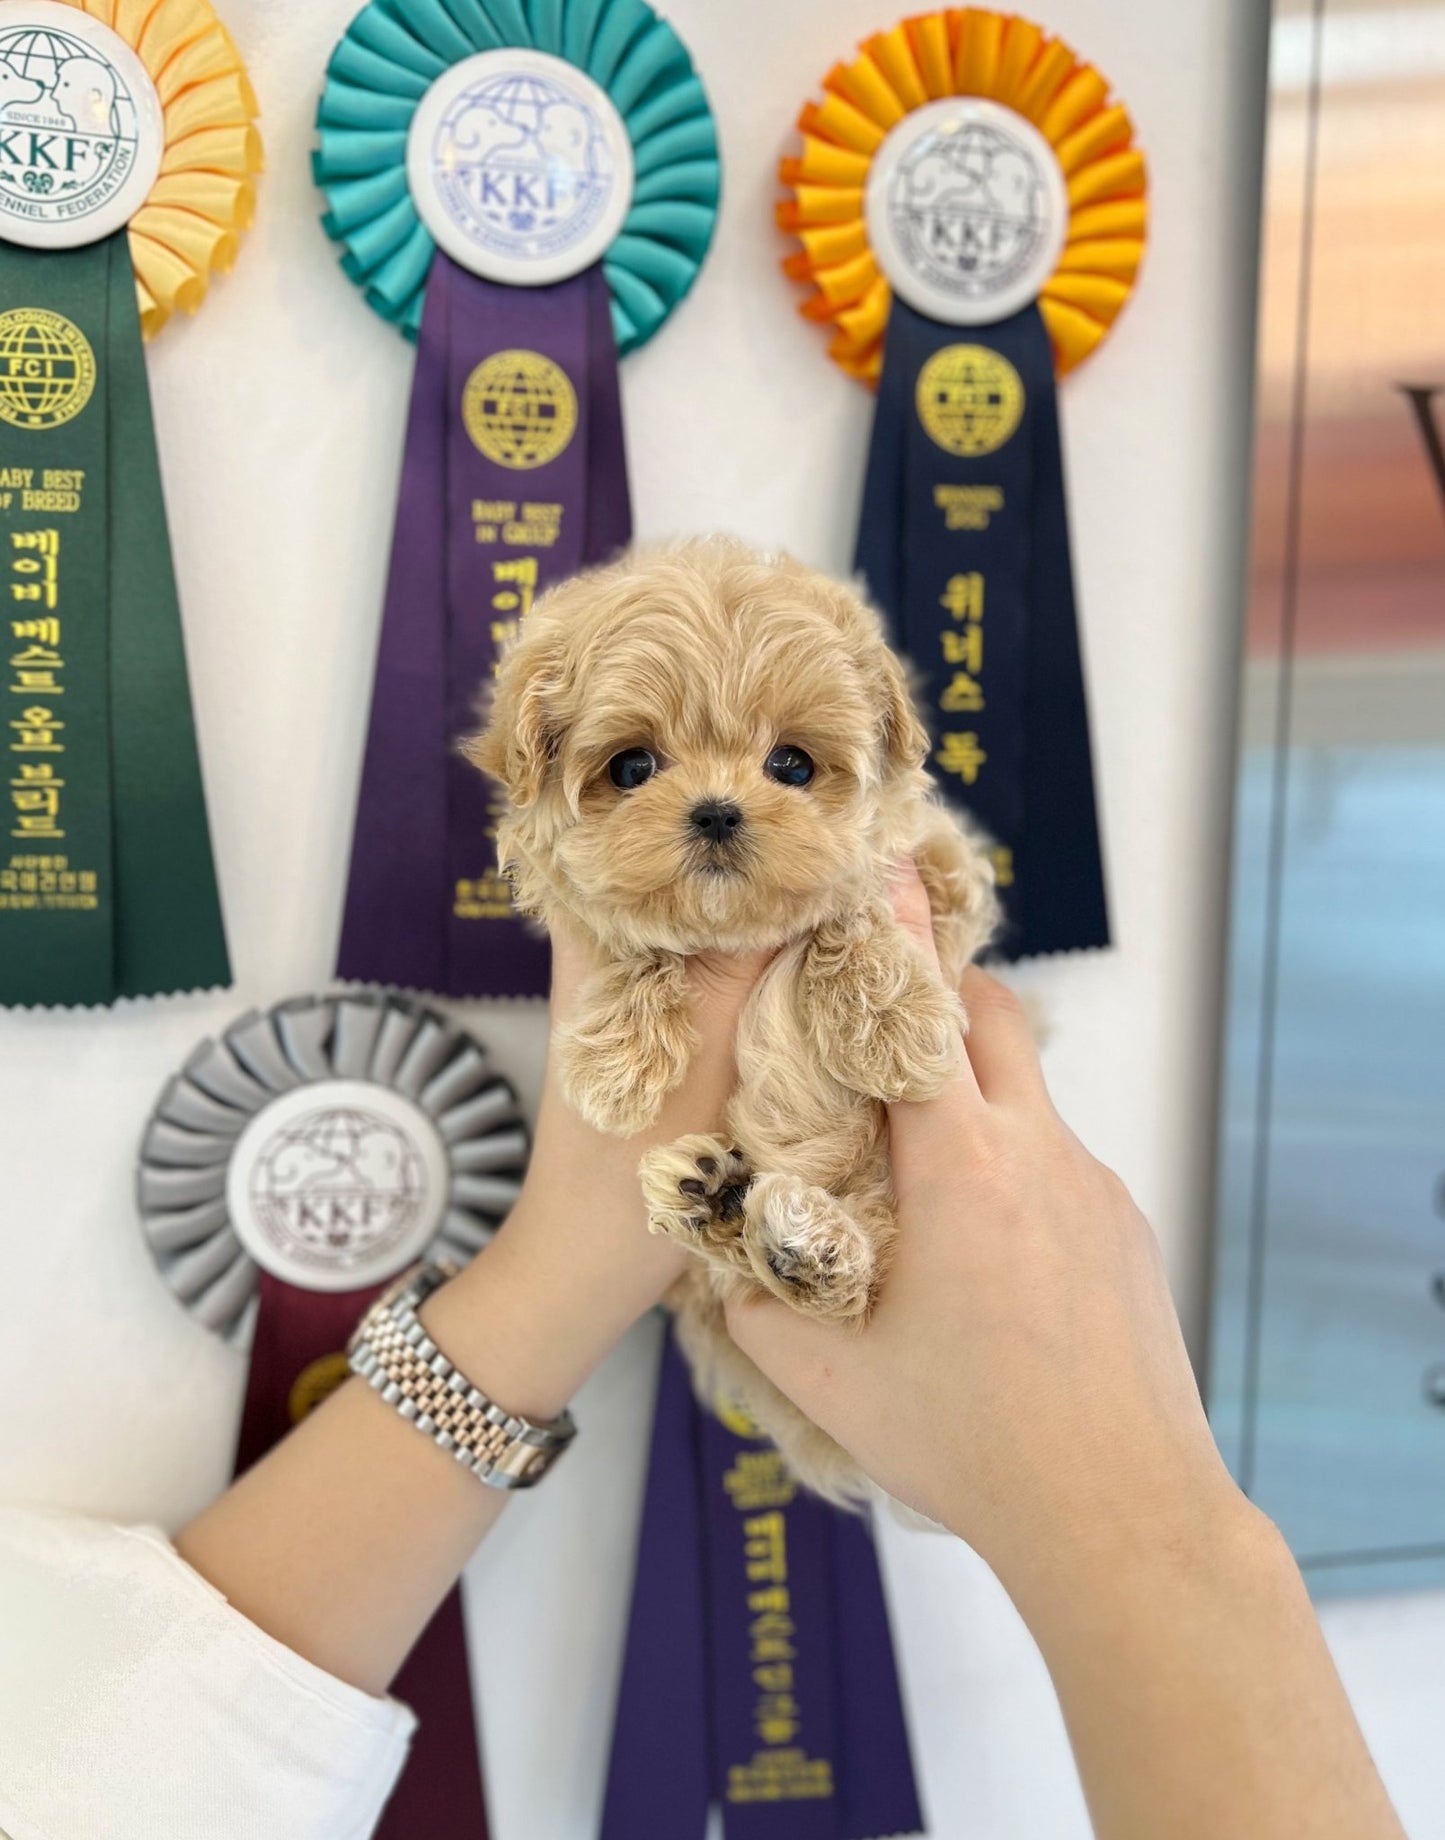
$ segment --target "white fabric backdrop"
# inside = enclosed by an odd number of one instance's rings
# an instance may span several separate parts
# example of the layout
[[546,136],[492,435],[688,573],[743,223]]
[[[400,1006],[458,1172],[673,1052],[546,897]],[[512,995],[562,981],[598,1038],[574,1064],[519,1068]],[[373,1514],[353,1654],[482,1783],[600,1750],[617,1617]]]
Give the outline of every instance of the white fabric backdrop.
[[[224,0],[262,102],[269,163],[256,230],[196,321],[167,328],[150,362],[201,740],[237,983],[233,991],[93,1013],[0,1016],[0,1495],[177,1523],[223,1484],[242,1382],[242,1363],[191,1325],[156,1281],[136,1229],[131,1193],[136,1140],[156,1091],[193,1044],[244,1008],[324,985],[334,953],[412,356],[344,279],[319,228],[307,157],[322,65],[357,0]],[[1262,0],[1051,0],[1046,21],[1095,59],[1133,110],[1151,166],[1154,232],[1140,288],[1114,340],[1063,392],[1072,509],[1118,949],[1028,968],[1052,1015],[1049,1075],[1066,1116],[1121,1171],[1157,1225],[1195,1345],[1202,1299],[1243,471],[1247,449],[1256,141],[1265,26]],[[625,367],[624,390],[640,536],[722,527],[846,568],[869,415],[868,397],[831,368],[776,266],[783,244],[771,227],[775,160],[819,74],[866,32],[893,22],[889,0],[669,0],[718,110],[726,166],[724,211],[712,260],[673,324]],[[469,1578],[497,1840],[588,1840],[599,1804],[643,1471],[655,1327],[635,1333],[579,1401],[585,1436],[552,1485],[509,1512]],[[982,1565],[945,1540],[888,1530],[885,1552],[927,1806],[940,1840],[1077,1840],[1088,1828],[1040,1660]],[[1444,1598],[1336,1606],[1327,1624],[1370,1735],[1417,1840],[1445,1840]],[[527,1095],[536,1087],[543,1030],[536,1006],[465,1012]]]

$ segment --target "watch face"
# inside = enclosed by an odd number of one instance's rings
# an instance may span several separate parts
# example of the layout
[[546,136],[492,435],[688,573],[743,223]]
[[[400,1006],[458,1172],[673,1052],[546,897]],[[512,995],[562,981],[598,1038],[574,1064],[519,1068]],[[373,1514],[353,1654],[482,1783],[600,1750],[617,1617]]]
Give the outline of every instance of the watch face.
[[77,7],[52,0],[4,0],[0,5],[0,238],[35,248],[68,248],[99,241],[123,227],[148,196],[159,171],[165,143],[164,119],[157,91],[141,60],[119,35]]
[[634,191],[631,140],[615,107],[600,86],[569,62],[543,53],[509,48],[465,58],[436,79],[415,112],[407,141],[407,174],[416,210],[440,247],[463,268],[490,280],[522,286],[550,284],[581,272],[601,260],[626,218]]
[[864,200],[868,234],[880,267],[896,293],[919,312],[943,324],[982,325],[1003,320],[1035,300],[1055,268],[1067,234],[1068,200],[1063,174],[1048,142],[1029,122],[1011,110],[985,100],[965,97],[940,100],[910,113],[887,136],[872,161]]
[[311,1290],[357,1290],[391,1278],[417,1259],[437,1234],[447,1203],[449,1181],[446,1156],[436,1128],[418,1107],[400,1093],[363,1081],[326,1080],[283,1093],[253,1118],[237,1143],[227,1174],[227,1207],[238,1238],[257,1263],[277,1277]]

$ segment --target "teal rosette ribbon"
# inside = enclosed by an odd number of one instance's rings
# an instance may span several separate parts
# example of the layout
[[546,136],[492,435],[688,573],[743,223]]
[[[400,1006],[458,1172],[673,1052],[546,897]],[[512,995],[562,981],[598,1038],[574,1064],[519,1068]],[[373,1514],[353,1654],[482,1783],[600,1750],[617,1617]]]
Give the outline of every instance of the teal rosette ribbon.
[[413,205],[406,174],[407,135],[418,103],[432,83],[456,62],[479,53],[505,48],[531,49],[566,59],[604,89],[623,121],[632,145],[636,181],[628,215],[602,261],[619,355],[641,346],[655,333],[691,287],[711,240],[720,195],[720,162],[713,113],[687,50],[672,28],[642,0],[371,0],[354,19],[330,59],[317,117],[319,139],[312,170],[328,204],[322,225],[341,248],[341,265],[377,312],[415,340],[436,244]]

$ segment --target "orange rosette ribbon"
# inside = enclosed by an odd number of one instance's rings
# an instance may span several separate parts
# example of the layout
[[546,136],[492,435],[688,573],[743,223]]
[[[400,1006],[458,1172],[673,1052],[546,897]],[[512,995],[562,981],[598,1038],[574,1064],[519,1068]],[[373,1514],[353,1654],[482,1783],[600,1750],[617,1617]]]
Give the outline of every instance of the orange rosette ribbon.
[[917,15],[865,40],[852,62],[835,64],[823,79],[821,100],[806,102],[798,119],[803,149],[781,162],[780,177],[789,194],[777,206],[777,222],[802,246],[782,263],[787,276],[811,289],[800,310],[805,318],[834,328],[828,353],[845,372],[876,386],[893,292],[870,246],[863,197],[873,159],[891,129],[917,108],[952,96],[978,97],[1015,111],[1045,138],[1057,159],[1068,193],[1067,241],[1038,298],[1060,377],[1076,367],[1102,342],[1131,293],[1147,239],[1146,163],[1126,108],[1110,95],[1109,81],[1066,43],[1029,19],[967,7]]

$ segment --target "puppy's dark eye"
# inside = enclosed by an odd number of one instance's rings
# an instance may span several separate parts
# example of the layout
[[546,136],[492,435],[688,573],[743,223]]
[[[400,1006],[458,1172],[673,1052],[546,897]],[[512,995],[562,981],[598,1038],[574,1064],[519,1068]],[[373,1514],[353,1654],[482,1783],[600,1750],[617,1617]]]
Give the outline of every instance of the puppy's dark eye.
[[652,777],[657,769],[657,762],[653,754],[647,749],[637,747],[623,750],[612,757],[608,764],[608,774],[612,784],[619,789],[624,791],[636,788]]
[[767,758],[764,769],[768,776],[783,784],[798,787],[806,786],[814,776],[815,768],[811,757],[799,747],[783,745],[774,749]]

